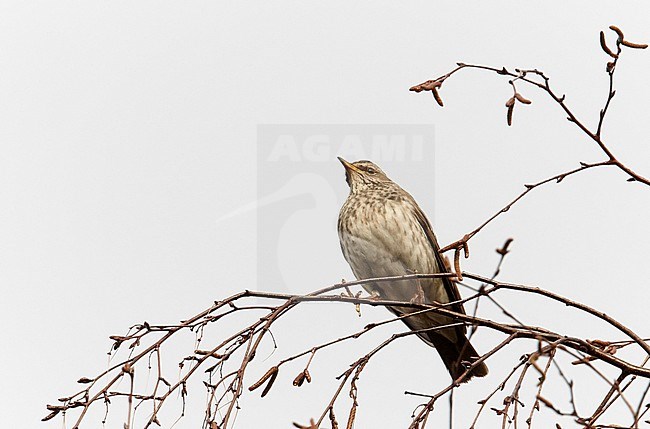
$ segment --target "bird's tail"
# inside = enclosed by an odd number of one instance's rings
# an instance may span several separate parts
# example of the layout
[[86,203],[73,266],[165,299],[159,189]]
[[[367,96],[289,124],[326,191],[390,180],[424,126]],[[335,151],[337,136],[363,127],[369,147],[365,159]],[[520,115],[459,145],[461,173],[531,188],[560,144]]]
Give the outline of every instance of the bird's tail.
[[[465,336],[461,335],[455,343],[446,338],[437,336],[433,342],[453,380],[457,380],[480,356]],[[473,377],[485,377],[488,373],[488,367],[482,362],[473,369],[461,382],[463,383],[468,381]]]

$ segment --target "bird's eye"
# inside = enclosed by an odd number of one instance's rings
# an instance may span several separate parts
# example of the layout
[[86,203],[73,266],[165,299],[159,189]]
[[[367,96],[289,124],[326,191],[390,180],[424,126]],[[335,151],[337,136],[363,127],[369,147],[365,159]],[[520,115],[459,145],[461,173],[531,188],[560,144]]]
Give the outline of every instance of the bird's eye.
[[376,170],[374,168],[370,167],[368,167],[366,171],[367,171],[368,174],[372,175],[376,174]]

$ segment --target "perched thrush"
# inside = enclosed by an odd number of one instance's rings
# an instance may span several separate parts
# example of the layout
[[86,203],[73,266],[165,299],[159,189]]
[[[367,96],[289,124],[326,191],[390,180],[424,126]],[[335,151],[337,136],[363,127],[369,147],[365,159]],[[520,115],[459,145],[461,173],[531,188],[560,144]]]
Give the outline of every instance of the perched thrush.
[[[339,157],[346,171],[346,180],[350,188],[350,193],[341,210],[338,221],[338,233],[343,254],[357,279],[404,275],[417,273],[428,274],[446,271],[435,235],[429,222],[411,195],[387,177],[383,171],[369,160],[350,163]],[[365,290],[386,300],[425,303],[446,303],[461,300],[457,286],[448,278],[389,281],[363,284]],[[426,343],[436,348],[452,378],[456,381],[479,356],[466,337],[466,326],[458,326],[428,331],[416,334]],[[401,319],[412,330],[420,330],[454,323],[453,318],[430,312]],[[488,373],[487,365],[480,363],[463,381],[468,381],[472,376],[483,377]],[[396,306],[388,308],[398,316],[418,311],[414,308]],[[454,304],[448,309],[465,314],[463,304]]]

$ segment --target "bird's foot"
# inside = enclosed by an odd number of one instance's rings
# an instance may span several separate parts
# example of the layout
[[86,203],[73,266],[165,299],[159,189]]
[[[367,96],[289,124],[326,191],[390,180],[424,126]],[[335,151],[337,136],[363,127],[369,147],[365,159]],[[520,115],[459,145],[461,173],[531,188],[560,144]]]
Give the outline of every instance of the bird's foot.
[[[340,296],[345,297],[353,297],[355,296],[347,285],[344,286],[345,290],[344,292],[341,292]],[[342,279],[341,283],[344,284],[345,284],[345,279]]]
[[421,305],[425,304],[425,298],[423,289],[419,283],[418,281],[417,288],[417,292],[409,302],[412,304]]
[[376,291],[373,290],[366,298],[367,299],[376,301],[382,299],[381,295]]

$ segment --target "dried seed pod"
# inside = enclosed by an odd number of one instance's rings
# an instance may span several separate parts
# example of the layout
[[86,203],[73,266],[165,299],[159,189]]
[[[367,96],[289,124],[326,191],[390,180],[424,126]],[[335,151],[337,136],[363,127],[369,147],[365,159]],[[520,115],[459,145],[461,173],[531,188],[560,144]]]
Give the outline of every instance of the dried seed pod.
[[293,381],[293,385],[297,387],[301,387],[305,379],[305,375],[304,371],[300,373],[299,373]]
[[65,406],[51,405],[47,404],[46,407],[48,411],[61,411],[65,410]]
[[460,265],[460,248],[456,248],[454,256],[454,260],[455,270],[458,281],[462,281],[463,280],[462,273]]
[[507,115],[507,120],[508,126],[511,126],[512,124],[512,119],[514,107],[514,102],[512,105],[508,106]]
[[612,345],[608,345],[610,346],[605,347],[603,351],[606,353],[611,354],[609,355],[614,355],[617,351],[618,350],[616,346]]
[[48,421],[57,416],[60,411],[56,410],[52,412],[45,417],[40,420],[42,421]]
[[649,46],[646,44],[638,44],[624,40],[620,42],[622,43],[621,44],[627,47],[633,48],[636,49],[645,49]]
[[572,365],[578,365],[585,364],[592,361],[596,360],[597,358],[590,356],[586,356],[582,358],[571,362]]
[[611,345],[611,342],[598,339],[594,339],[596,340],[587,340],[588,343],[600,348],[603,348],[608,346]]
[[506,107],[510,107],[514,105],[515,103],[515,98],[514,96],[510,98],[509,98],[505,104]]
[[353,425],[354,427],[354,422],[356,415],[356,411],[357,407],[356,402],[351,408],[348,420],[346,427],[346,429],[352,429]]
[[434,99],[435,99],[439,106],[443,107],[444,105],[442,100],[438,92],[436,87],[433,87],[431,91],[433,95]]
[[601,31],[600,34],[600,41],[601,47],[605,53],[607,53],[610,57],[614,58],[618,58],[618,55],[612,52],[606,43],[605,35],[603,31]]
[[310,374],[308,370],[309,369],[305,369],[304,371],[305,379],[308,383],[311,383],[312,379]]
[[421,85],[422,89],[425,90],[432,90],[441,86],[443,84],[439,81],[435,80],[430,80],[422,84]]
[[624,35],[621,29],[616,26],[612,25],[608,27],[613,31],[617,33],[619,40],[619,42],[622,42],[624,39]]
[[429,80],[427,81],[417,85],[413,86],[408,90],[420,93],[419,92],[430,90],[441,86],[443,82],[436,80]]
[[270,390],[275,381],[277,377],[278,371],[277,367],[275,367],[275,371],[271,376],[267,384],[261,394],[261,397],[265,397]]
[[329,417],[332,427],[332,429],[337,429],[339,428],[338,423],[335,416],[334,412],[333,407],[330,407],[329,412]]
[[278,370],[278,366],[273,366],[275,367],[270,368],[259,380],[249,387],[249,391],[252,391],[258,388],[265,382],[270,378],[273,376],[277,376]]
[[524,104],[531,104],[532,102],[532,101],[527,99],[520,94],[521,93],[516,92],[514,96],[517,100]]

